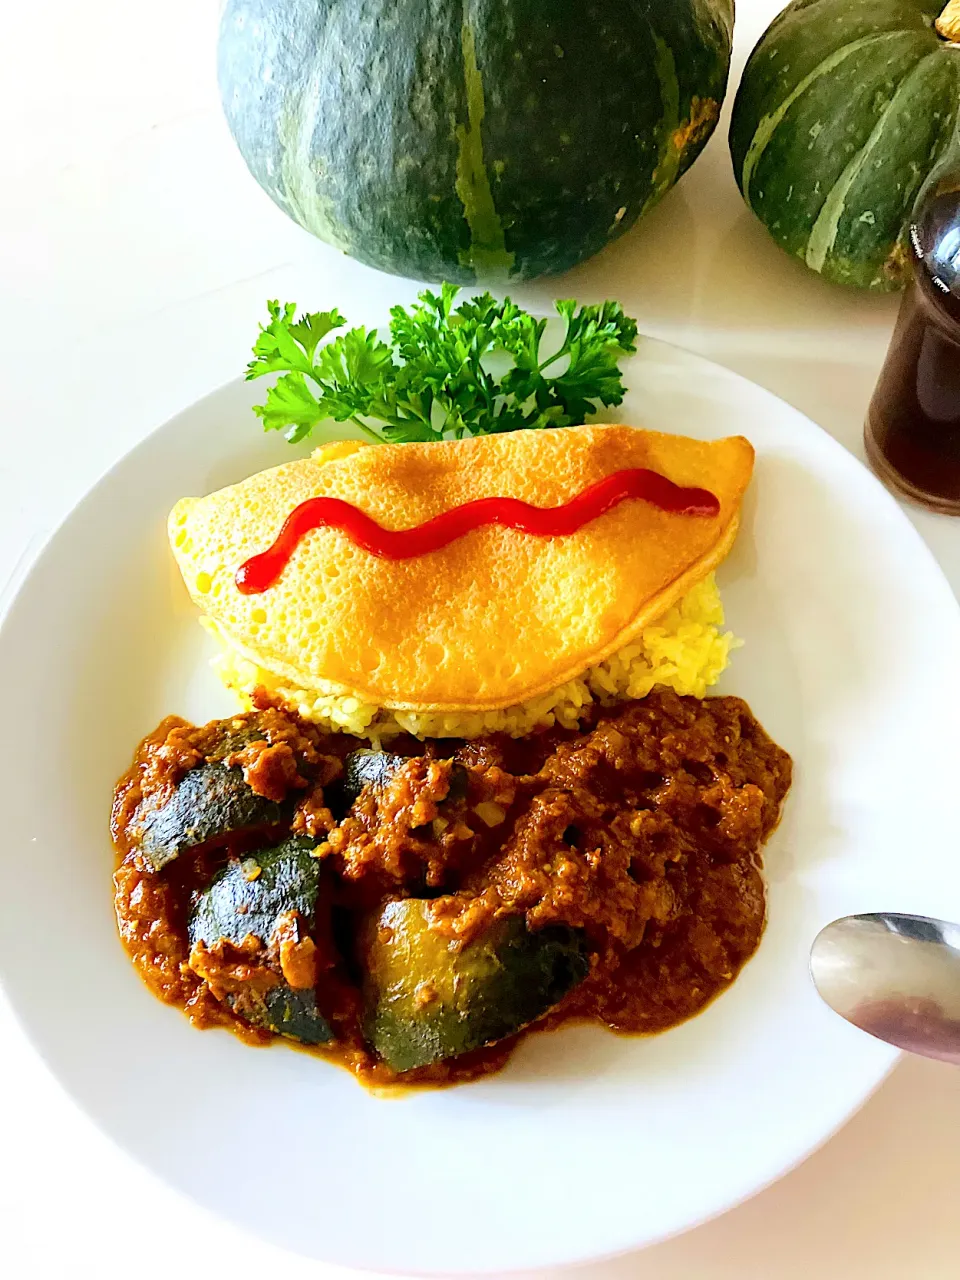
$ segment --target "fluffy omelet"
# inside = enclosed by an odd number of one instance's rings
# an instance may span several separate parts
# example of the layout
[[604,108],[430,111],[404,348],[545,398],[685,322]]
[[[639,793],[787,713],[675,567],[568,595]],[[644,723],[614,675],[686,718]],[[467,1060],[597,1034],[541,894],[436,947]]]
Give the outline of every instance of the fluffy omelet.
[[[223,648],[220,675],[243,697],[262,684],[319,724],[378,737],[405,729],[423,736],[472,736],[497,730],[522,734],[541,724],[575,723],[586,703],[642,696],[657,682],[700,697],[722,672],[732,646],[711,572],[729,551],[738,530],[740,504],[752,472],[753,448],[741,436],[708,443],[621,426],[597,426],[497,435],[452,442],[362,447],[345,441],[199,499],[183,498],[169,517],[170,543],[188,589]],[[349,501],[387,529],[406,529],[475,498],[509,495],[540,507],[557,507],[613,472],[648,467],[680,485],[709,489],[720,502],[715,517],[673,514],[641,500],[625,501],[570,536],[543,538],[488,524],[438,550],[401,561],[375,557],[334,528],[315,529],[303,537],[277,583],[260,594],[243,594],[234,582],[239,565],[271,545],[288,514],[308,498],[323,495]]]

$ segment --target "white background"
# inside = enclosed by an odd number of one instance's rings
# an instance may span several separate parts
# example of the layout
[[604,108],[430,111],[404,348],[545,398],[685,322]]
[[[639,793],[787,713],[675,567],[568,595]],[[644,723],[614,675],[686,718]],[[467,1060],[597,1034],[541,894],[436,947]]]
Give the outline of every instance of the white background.
[[[290,298],[316,309],[338,305],[353,323],[377,321],[390,303],[412,298],[417,288],[353,264],[291,225],[250,180],[220,118],[213,72],[218,0],[31,0],[27,3],[4,7],[4,69],[0,80],[3,174],[0,184],[0,584],[100,473],[143,434],[201,395],[241,373],[266,297]],[[542,305],[558,293],[588,301],[617,296],[648,332],[697,350],[768,387],[818,421],[858,454],[863,414],[889,337],[897,301],[837,292],[779,253],[739,202],[723,140],[724,127],[693,172],[634,234],[561,281],[513,290],[520,302]],[[597,1280],[762,1280],[956,1277],[960,1268],[960,1073],[935,1063],[905,1062],[852,1123],[800,1169],[724,1218],[645,1252],[581,1270]],[[19,1031],[0,996],[0,1274],[14,1278],[60,1276],[93,1266],[100,1279],[168,1280],[171,1270],[192,1275],[318,1277],[335,1271],[262,1245],[193,1208],[115,1150],[68,1101]],[[960,524],[911,512],[951,580],[960,591]],[[735,74],[780,1],[739,0]]]

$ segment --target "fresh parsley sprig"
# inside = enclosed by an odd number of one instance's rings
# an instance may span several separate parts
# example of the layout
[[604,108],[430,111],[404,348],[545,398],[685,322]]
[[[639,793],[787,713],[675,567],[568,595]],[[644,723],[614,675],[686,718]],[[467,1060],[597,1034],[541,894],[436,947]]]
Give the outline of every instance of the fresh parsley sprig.
[[[261,328],[246,375],[249,380],[277,372],[281,376],[255,411],[267,430],[282,429],[293,444],[302,440],[324,419],[352,423],[377,442],[437,441],[528,428],[558,427],[579,424],[601,406],[619,406],[625,394],[618,361],[636,349],[637,325],[615,302],[579,307],[572,299],[555,303],[566,327],[561,347],[545,357],[540,351],[547,320],[530,315],[507,298],[501,301],[486,293],[454,306],[458,287],[444,283],[438,295],[426,289],[411,308],[392,308],[389,344],[375,331],[361,327],[330,337],[347,322],[337,309],[295,317],[295,303],[268,302],[269,322]],[[488,366],[500,362],[508,367],[498,378]]]

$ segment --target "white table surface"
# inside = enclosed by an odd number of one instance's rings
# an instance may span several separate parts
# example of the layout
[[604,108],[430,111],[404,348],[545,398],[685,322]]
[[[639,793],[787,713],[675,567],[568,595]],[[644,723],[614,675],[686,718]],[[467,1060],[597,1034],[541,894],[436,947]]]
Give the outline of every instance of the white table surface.
[[[219,115],[213,65],[218,0],[34,0],[4,6],[4,69],[0,84],[4,176],[0,184],[0,584],[98,475],[149,429],[242,370],[266,297],[290,298],[316,309],[337,304],[353,322],[377,320],[390,302],[412,299],[417,287],[353,264],[291,225],[250,180]],[[739,202],[721,132],[692,173],[638,231],[560,282],[515,289],[518,301],[541,305],[559,292],[588,301],[617,296],[645,331],[694,349],[765,385],[815,419],[859,455],[862,418],[889,336],[897,302],[838,292],[780,254]],[[845,1129],[793,1174],[718,1220],[645,1252],[580,1270],[599,1280],[762,1280],[956,1277],[960,1269],[960,1071],[914,1059],[903,1064]],[[210,1218],[127,1159],[74,1108],[23,1036],[0,995],[0,1274],[14,1278],[60,1276],[95,1267],[99,1279],[167,1280],[171,1266],[191,1275],[324,1277],[335,1270],[281,1252]],[[956,590],[960,592],[960,522],[911,512]],[[739,0],[737,71],[780,0]]]

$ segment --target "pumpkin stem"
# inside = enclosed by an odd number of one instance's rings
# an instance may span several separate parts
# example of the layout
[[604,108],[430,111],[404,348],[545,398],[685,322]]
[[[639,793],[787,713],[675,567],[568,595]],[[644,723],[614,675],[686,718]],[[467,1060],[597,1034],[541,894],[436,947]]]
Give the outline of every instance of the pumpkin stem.
[[960,0],[949,0],[936,22],[936,28],[939,34],[948,41],[960,43]]

